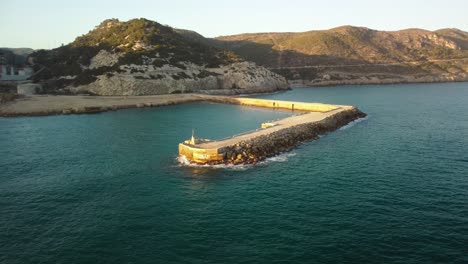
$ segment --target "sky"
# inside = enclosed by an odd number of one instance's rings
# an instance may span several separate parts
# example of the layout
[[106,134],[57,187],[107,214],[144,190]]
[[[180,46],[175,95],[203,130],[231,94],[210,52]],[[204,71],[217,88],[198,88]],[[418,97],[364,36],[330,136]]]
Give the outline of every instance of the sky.
[[362,26],[379,30],[396,30],[408,28],[421,28],[431,30],[443,28],[458,28],[468,32],[467,0],[389,0],[385,1],[373,0],[319,0],[233,0],[229,1],[217,0],[79,0],[72,1],[60,0],[0,0],[0,47],[28,47],[36,49],[49,49],[72,42],[75,38],[88,32],[102,21],[109,18],[117,18],[122,21],[143,17],[173,27],[194,30],[206,37],[258,32],[296,32],[327,29],[345,25]]

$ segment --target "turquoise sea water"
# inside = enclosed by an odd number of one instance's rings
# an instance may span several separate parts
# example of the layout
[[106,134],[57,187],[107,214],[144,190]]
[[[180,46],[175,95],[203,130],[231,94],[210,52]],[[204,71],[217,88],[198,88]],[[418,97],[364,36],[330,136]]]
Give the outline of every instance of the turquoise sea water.
[[150,109],[136,109],[90,115],[82,115],[0,119],[0,263],[468,263],[468,83],[447,84],[434,84],[300,88],[284,93],[259,97],[355,105],[368,114],[367,118],[254,167],[226,168],[193,167],[181,166],[177,160],[177,144],[189,137],[193,128],[199,136],[218,139],[258,127],[262,121],[280,118],[292,113],[205,103],[195,103]]

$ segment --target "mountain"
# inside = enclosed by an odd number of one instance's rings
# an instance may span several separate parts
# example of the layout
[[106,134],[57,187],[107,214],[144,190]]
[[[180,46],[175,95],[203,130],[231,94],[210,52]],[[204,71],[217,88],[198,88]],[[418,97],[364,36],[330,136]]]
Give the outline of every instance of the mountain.
[[26,57],[33,52],[34,52],[34,50],[30,48],[16,48],[0,47],[0,50],[7,50],[12,52],[13,54],[21,56],[25,56]]
[[423,75],[440,76],[444,74],[466,75],[467,71],[468,55],[468,33],[457,29],[445,29],[434,31],[430,31],[419,29],[409,29],[397,31],[378,31],[363,27],[344,26],[328,30],[312,31],[296,33],[259,33],[224,36],[213,39],[213,46],[230,50],[247,59],[274,70],[286,76],[290,79],[323,79],[324,75],[328,79],[359,78],[373,76],[384,79],[386,73],[389,78],[405,76],[413,76]]
[[78,37],[72,43],[49,51],[43,50],[35,51],[30,55],[34,60],[36,73],[33,78],[44,85],[46,92],[73,93],[87,92],[104,95],[177,93],[181,92],[236,93],[271,91],[288,88],[285,78],[292,84],[319,85],[418,82],[455,81],[468,80],[468,33],[457,29],[444,29],[433,31],[418,29],[409,29],[397,31],[379,31],[362,27],[344,26],[327,30],[292,33],[260,33],[225,36],[212,39],[206,38],[194,31],[183,29],[176,29],[142,18],[125,21],[107,19],[86,34]]
[[0,49],[0,56],[4,58],[4,63],[11,64],[17,66],[24,66],[26,62],[27,58],[34,50],[29,48],[11,48],[3,47],[1,48]]
[[288,85],[284,78],[264,68],[244,60],[233,52],[221,49],[206,43],[210,42],[194,31],[176,29],[142,18],[122,22],[116,19],[107,19],[86,34],[76,38],[72,43],[49,51],[41,50],[31,54],[36,72],[34,81],[43,83],[47,92],[88,92],[103,95],[135,95],[172,93],[198,91],[213,93],[232,93],[255,92],[262,89],[270,90],[285,89]]

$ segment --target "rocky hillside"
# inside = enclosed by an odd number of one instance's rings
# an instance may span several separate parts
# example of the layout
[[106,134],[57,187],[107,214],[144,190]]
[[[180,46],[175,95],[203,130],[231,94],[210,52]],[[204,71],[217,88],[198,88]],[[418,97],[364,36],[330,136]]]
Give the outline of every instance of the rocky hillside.
[[[34,81],[44,84],[46,93],[78,93],[87,92],[100,95],[141,95],[192,92],[219,93],[244,93],[285,89],[289,86],[283,77],[253,63],[245,61],[234,53],[209,45],[202,36],[187,30],[177,30],[146,19],[135,19],[124,22],[114,19],[104,21],[94,29],[69,44],[50,51],[41,50],[33,53],[35,71]],[[196,38],[188,37],[193,34]]]
[[274,70],[291,79],[326,80],[339,80],[357,78],[369,78],[386,79],[405,77],[457,75],[466,77],[468,70],[468,37],[468,33],[457,29],[445,29],[434,31],[430,31],[418,29],[410,29],[398,31],[379,31],[360,27],[344,26],[328,30],[312,31],[297,33],[269,33],[247,34],[220,37],[213,40],[215,46],[231,50],[247,59]]

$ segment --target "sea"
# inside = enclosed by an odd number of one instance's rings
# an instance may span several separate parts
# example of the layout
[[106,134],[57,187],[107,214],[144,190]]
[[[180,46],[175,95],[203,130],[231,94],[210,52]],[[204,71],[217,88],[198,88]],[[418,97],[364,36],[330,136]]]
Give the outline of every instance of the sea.
[[319,263],[468,263],[468,83],[442,83],[434,84],[378,85],[298,88],[282,93],[256,96],[262,98],[354,105],[369,115],[336,131],[322,135],[318,140],[306,142],[292,151],[250,166],[193,166],[178,157],[178,144],[191,136],[193,130],[199,138],[220,139],[260,127],[260,123],[298,114],[288,111],[256,108],[210,103],[190,103],[156,108],[132,109],[88,115],[0,118],[0,263]]

